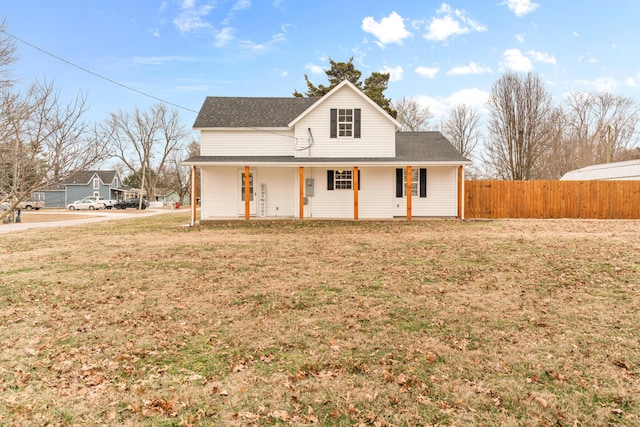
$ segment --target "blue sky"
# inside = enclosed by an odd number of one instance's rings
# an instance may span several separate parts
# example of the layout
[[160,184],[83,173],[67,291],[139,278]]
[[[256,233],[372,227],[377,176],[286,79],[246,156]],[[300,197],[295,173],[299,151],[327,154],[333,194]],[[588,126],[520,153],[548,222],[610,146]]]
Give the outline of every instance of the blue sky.
[[179,106],[185,124],[190,127],[205,96],[290,96],[295,89],[305,92],[305,73],[316,84],[326,84],[323,69],[329,68],[328,58],[343,62],[353,55],[356,67],[363,72],[363,79],[375,70],[392,73],[386,96],[396,100],[404,97],[417,98],[438,116],[446,115],[453,104],[464,102],[482,108],[493,83],[506,71],[537,72],[558,104],[569,91],[608,91],[638,100],[640,93],[640,0],[584,0],[579,2],[555,0],[378,1],[292,0],[74,0],[24,0],[3,2],[2,10],[7,32],[42,50],[17,42],[20,58],[10,71],[25,84],[37,79],[53,81],[67,99],[82,91],[91,105],[88,119],[99,122],[113,111],[147,107],[158,101],[122,87],[47,55],[43,50],[108,79]]

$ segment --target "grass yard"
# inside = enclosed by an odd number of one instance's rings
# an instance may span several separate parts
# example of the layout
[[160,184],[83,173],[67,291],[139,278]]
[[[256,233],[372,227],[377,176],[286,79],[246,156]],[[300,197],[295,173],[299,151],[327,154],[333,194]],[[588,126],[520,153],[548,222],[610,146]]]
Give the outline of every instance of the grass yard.
[[198,228],[187,228],[188,212],[58,229],[31,230],[0,235],[0,425],[185,425],[233,425],[510,426],[634,426],[640,424],[640,221],[496,221],[488,222],[428,221],[351,222],[313,221],[239,221]]

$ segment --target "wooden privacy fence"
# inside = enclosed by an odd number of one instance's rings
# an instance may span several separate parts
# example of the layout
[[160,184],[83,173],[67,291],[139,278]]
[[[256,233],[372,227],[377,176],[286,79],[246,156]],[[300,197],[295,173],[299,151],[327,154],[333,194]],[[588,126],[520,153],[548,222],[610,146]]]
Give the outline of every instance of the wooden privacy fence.
[[465,181],[465,218],[582,218],[605,219],[640,219],[640,181],[507,181],[482,180],[478,181]]

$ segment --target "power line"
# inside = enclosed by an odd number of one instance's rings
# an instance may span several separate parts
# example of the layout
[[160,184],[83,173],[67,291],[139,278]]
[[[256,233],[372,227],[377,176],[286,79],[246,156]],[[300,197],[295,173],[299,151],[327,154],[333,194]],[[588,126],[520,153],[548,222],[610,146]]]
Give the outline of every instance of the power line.
[[1,32],[14,39],[58,60],[78,69],[108,82],[114,84],[131,91],[164,103],[189,112],[198,113],[198,111],[173,103],[131,87],[99,74],[79,65],[75,64],[46,50],[32,44],[4,30],[0,29]]

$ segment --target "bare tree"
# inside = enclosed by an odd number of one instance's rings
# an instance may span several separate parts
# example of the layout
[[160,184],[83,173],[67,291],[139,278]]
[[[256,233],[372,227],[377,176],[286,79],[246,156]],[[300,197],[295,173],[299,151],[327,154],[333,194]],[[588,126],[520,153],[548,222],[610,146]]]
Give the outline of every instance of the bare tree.
[[181,164],[184,159],[199,155],[200,151],[199,143],[193,139],[192,141],[184,150],[177,150],[173,152],[170,158],[166,169],[164,178],[167,186],[178,194],[180,202],[190,192],[191,186],[191,172],[190,168]]
[[560,178],[567,172],[573,169],[576,162],[576,148],[571,142],[569,137],[567,117],[561,107],[556,107],[551,114],[549,122],[549,133],[541,155],[539,161],[534,168],[536,177],[540,179],[550,179],[555,180]]
[[426,129],[429,121],[433,116],[429,108],[425,106],[421,106],[416,99],[404,97],[398,101],[393,103],[393,107],[397,112],[397,120],[402,126],[402,131],[418,131]]
[[116,157],[134,174],[140,167],[142,172],[140,203],[146,187],[147,194],[153,197],[158,177],[162,175],[163,170],[170,155],[173,151],[180,148],[188,134],[187,129],[181,124],[178,110],[168,110],[165,104],[159,103],[153,106],[147,111],[141,111],[138,107],[132,112],[120,111],[111,114],[101,127],[101,133],[105,139],[109,141],[113,151],[112,155]]
[[466,104],[457,104],[451,111],[449,117],[443,125],[442,130],[445,135],[462,155],[468,158],[472,156],[474,150],[479,143],[482,137],[482,133],[480,127],[480,117],[472,107]]
[[638,139],[639,107],[632,99],[607,93],[589,93],[573,92],[568,95],[565,104],[565,111],[558,107],[551,116],[551,134],[535,173],[539,178],[558,179],[568,171],[594,164],[630,159],[639,151],[633,148]]
[[570,93],[567,99],[569,127],[571,131],[570,138],[578,149],[578,158],[579,164],[575,167],[581,167],[596,163],[606,163],[611,162],[621,153],[625,151],[637,141],[637,127],[640,120],[640,109],[633,99],[604,92],[602,93]]
[[489,118],[488,126],[490,137],[486,145],[486,161],[493,167],[500,178],[518,180],[532,179],[535,166],[544,150],[545,144],[550,133],[549,122],[552,111],[552,104],[551,97],[538,77],[530,72],[525,77],[514,73],[505,73],[493,86],[488,100]]
[[0,87],[8,86],[12,84],[13,80],[7,68],[17,60],[17,49],[14,41],[5,31],[6,26],[4,20],[0,25],[0,32],[3,36],[0,36]]
[[[106,150],[105,143],[89,135],[88,125],[81,120],[86,110],[86,99],[79,95],[73,102],[63,103],[53,85],[45,82],[33,84],[25,94],[11,92],[11,87],[4,88],[0,93],[0,140],[2,144],[0,158],[4,171],[0,176],[0,186],[4,194],[1,201],[10,200],[11,209],[33,192],[55,182],[59,182],[82,170],[92,166],[105,158]],[[6,216],[8,209],[0,217]]]

